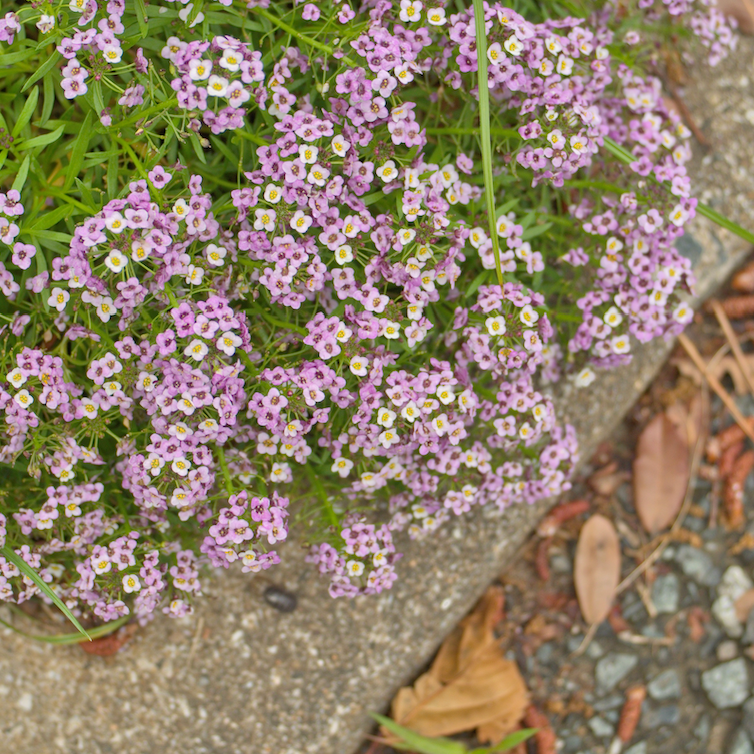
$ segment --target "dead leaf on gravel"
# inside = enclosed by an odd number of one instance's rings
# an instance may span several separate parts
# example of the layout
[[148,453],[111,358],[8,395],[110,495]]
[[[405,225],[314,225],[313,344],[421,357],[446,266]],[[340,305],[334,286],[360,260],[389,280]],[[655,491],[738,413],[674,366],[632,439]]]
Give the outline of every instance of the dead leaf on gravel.
[[630,477],[628,473],[619,469],[619,465],[617,461],[613,461],[594,472],[587,480],[588,485],[599,495],[605,497],[609,497],[614,494],[619,487]]
[[582,528],[577,545],[574,563],[574,580],[577,597],[582,614],[587,624],[600,623],[608,616],[620,578],[620,568],[621,560],[618,536],[612,522],[597,513],[591,517]]
[[475,608],[445,640],[428,672],[421,676],[412,687],[403,687],[392,701],[392,716],[395,721],[423,735],[432,736],[445,736],[478,728],[477,735],[482,740],[491,740],[496,743],[516,728],[528,704],[527,688],[516,664],[506,659],[493,633],[493,627],[498,618],[503,598],[502,590],[491,587]]
[[665,414],[661,412],[646,426],[638,440],[634,465],[634,502],[639,519],[647,532],[653,535],[670,525],[680,510],[688,483],[689,471],[689,449],[685,438]]
[[737,617],[740,623],[745,623],[752,608],[754,608],[754,589],[750,589],[745,592],[735,601],[734,605]]
[[78,645],[85,653],[104,657],[112,656],[122,649],[131,639],[138,629],[138,624],[129,624],[106,636],[87,641],[78,642]]
[[[716,4],[719,11],[725,15],[734,17],[738,22],[740,31],[745,34],[749,35],[754,34],[754,0],[717,0]],[[736,278],[743,273],[747,272],[751,266],[749,266],[737,274]],[[734,277],[734,288],[737,290],[747,290],[746,288],[736,287]]]

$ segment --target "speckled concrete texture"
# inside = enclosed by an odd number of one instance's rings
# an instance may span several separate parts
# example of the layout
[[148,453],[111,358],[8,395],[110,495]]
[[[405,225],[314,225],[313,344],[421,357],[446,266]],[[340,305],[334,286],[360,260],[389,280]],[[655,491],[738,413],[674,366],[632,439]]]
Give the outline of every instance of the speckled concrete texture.
[[[210,754],[352,754],[370,725],[367,710],[383,710],[398,687],[412,678],[533,528],[546,505],[514,508],[501,516],[482,511],[454,522],[431,541],[407,544],[394,590],[378,598],[331,601],[324,584],[303,562],[303,553],[292,544],[283,552],[283,565],[269,573],[270,579],[299,595],[298,609],[286,615],[275,611],[260,598],[267,581],[227,573],[206,582],[206,594],[193,617],[178,622],[159,617],[114,658],[90,657],[75,647],[56,648],[25,641],[5,629],[0,634],[0,752],[19,754]],[[696,161],[694,173],[705,200],[743,224],[752,225],[754,146],[752,126],[754,122],[754,42],[744,39],[736,56],[712,72],[701,65],[683,96],[703,129],[718,148]],[[672,344],[656,343],[638,351],[632,366],[600,377],[590,390],[575,393],[564,387],[557,397],[562,413],[577,426],[584,456],[613,428],[658,369]],[[700,295],[708,295],[744,256],[748,246],[729,234],[698,221],[683,246],[698,270]]]

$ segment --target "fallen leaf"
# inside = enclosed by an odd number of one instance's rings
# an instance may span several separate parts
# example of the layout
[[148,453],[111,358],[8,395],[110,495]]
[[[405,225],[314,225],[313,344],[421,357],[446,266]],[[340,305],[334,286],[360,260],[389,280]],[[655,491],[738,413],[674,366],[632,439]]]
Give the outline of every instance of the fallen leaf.
[[587,480],[588,485],[598,494],[605,497],[611,496],[629,476],[627,472],[619,470],[619,466],[617,461],[613,461],[594,472]]
[[115,654],[127,644],[138,629],[138,624],[129,624],[108,635],[88,641],[79,642],[79,647],[86,653],[103,657],[111,656]]
[[644,429],[638,441],[634,466],[634,503],[639,518],[646,531],[653,535],[671,524],[680,510],[688,483],[689,471],[689,453],[686,439],[664,413],[660,413]]
[[[754,2],[751,0],[717,0],[717,9],[726,16],[732,16],[738,23],[741,32],[748,35],[754,34]],[[737,290],[747,290],[751,292],[752,288],[738,287],[735,285],[736,279],[748,272],[750,275],[754,273],[750,272],[751,264],[737,274],[734,279],[734,283],[733,287]]]
[[574,563],[574,579],[576,592],[582,615],[587,623],[600,623],[608,616],[620,577],[621,556],[618,536],[612,522],[597,513],[589,519],[582,528],[577,545]]
[[754,589],[750,589],[745,592],[735,601],[734,605],[737,619],[742,623],[745,623],[752,608],[754,608]]
[[493,633],[493,627],[500,614],[503,597],[502,589],[491,587],[475,608],[445,640],[428,672],[422,675],[413,686],[401,688],[392,703],[392,716],[395,721],[425,736],[445,736],[479,727],[478,736],[483,740],[493,740],[480,734],[493,732],[496,737],[495,743],[517,728],[528,704],[528,691],[516,664],[506,659]]

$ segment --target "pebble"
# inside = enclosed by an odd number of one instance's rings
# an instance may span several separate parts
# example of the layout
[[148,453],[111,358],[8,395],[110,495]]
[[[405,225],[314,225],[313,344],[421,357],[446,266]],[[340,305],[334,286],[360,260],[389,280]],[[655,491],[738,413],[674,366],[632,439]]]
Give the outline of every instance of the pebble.
[[737,638],[741,637],[743,633],[743,626],[737,615],[735,608],[735,602],[747,591],[752,589],[754,585],[749,577],[739,565],[733,565],[726,570],[717,589],[718,598],[712,606],[712,613],[730,637]]
[[754,749],[747,733],[743,728],[739,728],[734,737],[728,750],[728,754],[754,754]]
[[615,729],[615,727],[599,716],[594,716],[588,722],[588,726],[596,737],[601,738],[608,738],[613,736]]
[[642,709],[641,726],[646,729],[653,729],[658,728],[664,725],[676,725],[680,719],[680,710],[678,706],[674,704],[667,705],[657,708],[650,707],[645,703]]
[[746,626],[742,640],[742,642],[746,645],[754,644],[754,610],[751,610],[747,618]]
[[735,638],[741,637],[743,633],[743,626],[737,616],[734,600],[726,595],[722,595],[712,604],[711,613],[722,627],[728,636]]
[[738,658],[718,665],[702,673],[701,678],[703,687],[713,705],[719,709],[726,709],[740,705],[748,696],[749,679],[746,664],[744,658]]
[[602,657],[606,653],[602,646],[597,640],[593,640],[588,647],[585,653],[590,659],[596,660]]
[[681,567],[685,575],[702,585],[707,586],[715,586],[720,582],[722,574],[719,568],[715,567],[709,555],[702,550],[693,547],[689,545],[681,545],[676,552],[675,558]]
[[750,697],[743,706],[742,724],[751,738],[754,738],[754,697]]
[[659,614],[668,613],[674,613],[678,610],[680,591],[680,583],[678,578],[673,572],[656,578],[652,588],[651,598]]
[[611,690],[616,686],[635,668],[638,663],[638,657],[635,655],[620,653],[610,653],[598,661],[596,668],[595,675],[598,687],[603,693]]
[[596,712],[603,712],[621,707],[626,699],[623,694],[613,694],[595,702],[591,705]]
[[726,570],[717,588],[717,592],[719,596],[729,596],[734,602],[747,591],[754,588],[754,583],[739,565],[733,565]]
[[681,694],[681,682],[678,673],[675,669],[669,669],[662,672],[653,679],[647,686],[647,690],[651,698],[657,701],[661,701],[680,698]]
[[552,642],[548,642],[541,645],[536,652],[536,657],[537,661],[543,664],[547,664],[551,660],[553,656],[554,648]]
[[624,754],[647,754],[647,741],[641,741],[634,745],[629,749],[625,750]]
[[572,573],[573,568],[571,560],[567,555],[559,553],[550,556],[550,568],[556,573]]
[[692,733],[702,742],[706,742],[710,734],[710,721],[709,716],[705,714],[699,720]]
[[16,702],[16,706],[20,709],[25,712],[31,711],[33,704],[33,699],[30,693],[26,692],[21,695]]
[[717,659],[722,662],[731,660],[738,656],[738,646],[736,642],[731,640],[727,640],[720,643],[717,648],[716,653]]

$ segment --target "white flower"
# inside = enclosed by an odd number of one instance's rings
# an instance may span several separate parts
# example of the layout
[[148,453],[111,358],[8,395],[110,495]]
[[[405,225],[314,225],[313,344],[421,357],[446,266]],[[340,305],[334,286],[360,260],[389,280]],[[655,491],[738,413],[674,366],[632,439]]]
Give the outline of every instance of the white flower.
[[102,322],[108,322],[113,315],[117,312],[113,300],[109,296],[105,296],[101,300],[95,311]]
[[256,218],[254,224],[254,229],[259,231],[264,230],[270,232],[274,230],[277,216],[275,211],[259,209],[255,211]]
[[403,229],[398,232],[398,239],[403,247],[409,243],[414,239],[416,235],[416,231],[412,229]]
[[429,24],[437,26],[443,26],[446,22],[446,13],[444,8],[433,8],[427,12],[427,20]]
[[364,571],[365,567],[363,563],[355,560],[347,561],[346,568],[346,572],[349,577],[356,577],[361,576]]
[[486,319],[485,324],[489,334],[493,336],[502,336],[506,331],[506,319],[502,316],[498,316],[494,317],[490,317]]
[[290,223],[291,228],[303,234],[307,231],[312,224],[312,219],[301,210],[297,210],[291,218]]
[[511,36],[503,45],[505,49],[509,53],[514,56],[520,56],[523,51],[523,45],[515,36]]
[[452,387],[445,385],[440,385],[436,390],[435,394],[440,401],[444,405],[448,405],[454,401],[455,397]]
[[105,226],[113,233],[119,234],[125,230],[127,226],[124,217],[118,212],[114,212],[105,218]]
[[508,217],[504,215],[497,219],[496,229],[499,236],[504,237],[510,233],[511,226],[512,224]]
[[219,66],[231,72],[235,72],[239,70],[243,58],[238,52],[228,49],[224,49],[222,57],[219,62]]
[[624,354],[630,352],[630,343],[629,339],[627,335],[621,336],[616,336],[611,339],[611,346],[614,353],[619,354]]
[[485,243],[488,239],[488,237],[484,230],[480,227],[474,227],[470,232],[469,238],[469,242],[475,249],[479,249],[481,245]]
[[562,46],[556,37],[549,37],[545,39],[545,47],[548,52],[554,55],[562,51]]
[[86,10],[87,4],[87,0],[70,0],[68,7],[72,11],[78,13],[82,13]]
[[317,161],[319,153],[319,149],[315,146],[304,144],[299,147],[299,159],[305,164],[315,164]]
[[30,393],[25,388],[17,393],[14,397],[14,401],[22,408],[28,408],[34,401],[34,399]]
[[158,476],[165,464],[164,458],[155,453],[150,453],[148,457],[144,460],[143,465],[144,470],[149,472],[154,477]]
[[223,97],[226,95],[229,84],[228,79],[213,74],[209,78],[207,86],[207,92],[208,96]]
[[65,309],[66,305],[70,298],[70,294],[62,288],[56,287],[52,289],[52,290],[47,302],[50,306],[61,312]]
[[[186,23],[188,22],[188,19],[193,9],[193,3],[188,3],[178,14],[181,19]],[[196,16],[193,22],[189,25],[189,29],[195,26],[203,21],[205,17],[203,13],[199,12]]]
[[418,0],[401,0],[400,6],[401,8],[399,15],[400,19],[405,23],[416,21],[420,19],[423,4]]
[[190,264],[187,269],[187,272],[185,278],[186,283],[194,285],[197,285],[201,283],[203,278],[204,272],[203,268]]
[[670,221],[675,225],[679,227],[683,225],[689,217],[689,212],[683,208],[682,204],[677,204],[670,213],[669,216]]
[[107,555],[102,555],[98,558],[90,557],[90,564],[96,574],[103,574],[109,572],[112,567],[112,563]]
[[15,368],[7,374],[6,378],[14,387],[18,388],[22,386],[27,380],[27,378],[19,368]]
[[397,432],[391,429],[387,429],[379,435],[378,440],[386,450],[399,442],[400,440],[399,436]]
[[141,371],[136,382],[136,387],[147,393],[152,392],[155,386],[156,381],[153,375],[145,371]]
[[572,73],[574,62],[571,58],[561,54],[558,59],[558,62],[556,68],[557,72],[562,75],[569,75]]
[[401,417],[407,421],[412,423],[419,417],[420,413],[417,405],[413,400],[405,405],[401,411]]
[[173,460],[171,466],[172,471],[182,477],[187,475],[191,466],[191,462],[184,457],[178,457]]
[[368,362],[365,357],[355,356],[350,359],[349,368],[352,373],[357,376],[366,376],[368,369]]
[[575,135],[570,138],[570,145],[574,153],[579,154],[584,154],[589,151],[588,140],[584,136],[580,135]]
[[347,342],[350,338],[352,334],[352,330],[347,327],[341,322],[338,327],[336,331],[336,339],[339,343],[343,343]]
[[122,58],[123,51],[121,47],[116,45],[105,45],[102,51],[103,56],[108,63],[113,64],[120,62]]
[[326,181],[330,174],[329,170],[323,167],[319,163],[315,163],[312,167],[307,176],[307,181],[311,184],[316,185],[321,187],[325,185]]
[[580,388],[589,386],[596,378],[596,375],[592,369],[588,367],[584,367],[575,377],[575,385]]
[[383,330],[381,334],[388,339],[395,339],[399,338],[401,326],[397,323],[387,320],[386,319],[386,323],[383,327]]
[[692,320],[694,312],[686,303],[681,303],[674,311],[672,316],[675,321],[681,324],[686,324]]
[[530,306],[532,305],[526,304],[521,310],[519,314],[520,321],[526,326],[532,327],[539,319],[539,314]]
[[200,361],[205,357],[209,350],[206,344],[202,341],[198,339],[194,339],[184,350],[184,355],[193,359],[196,361]]
[[200,60],[192,59],[189,65],[189,76],[192,81],[199,81],[208,79],[211,74],[212,67],[213,65],[211,61],[204,59]]
[[282,197],[282,193],[279,187],[273,184],[269,184],[266,188],[264,194],[264,198],[267,202],[271,203],[276,204],[280,201]]
[[103,386],[105,391],[108,396],[113,396],[117,394],[122,388],[122,384],[117,381],[107,381]]
[[387,183],[397,178],[398,174],[395,162],[392,160],[388,160],[381,166],[375,170],[376,175],[384,182]]
[[527,423],[524,423],[519,430],[519,437],[524,440],[525,440],[532,434],[533,430],[531,426]]
[[236,348],[242,344],[242,339],[236,334],[229,330],[219,337],[216,343],[217,348],[229,356],[234,355]]
[[337,156],[344,157],[351,145],[349,142],[340,135],[336,135],[331,142],[331,147],[333,151]]
[[112,272],[117,273],[121,272],[127,265],[127,257],[117,249],[111,249],[104,261],[105,264]]
[[378,410],[377,423],[387,429],[392,427],[396,418],[396,413],[391,410],[387,408],[382,408]]
[[97,417],[98,411],[97,405],[92,402],[91,399],[82,399],[81,408],[86,418],[91,420]]
[[334,253],[335,261],[339,264],[343,265],[348,263],[352,261],[354,257],[353,258],[352,246],[345,244],[336,249]]
[[623,321],[623,317],[621,312],[614,306],[609,308],[603,317],[604,322],[612,328],[616,327]]
[[543,421],[547,414],[547,410],[545,404],[540,403],[536,405],[532,408],[532,413],[534,420],[538,423]]
[[215,267],[222,266],[228,251],[224,247],[211,243],[206,247],[205,254],[206,258],[209,264]]
[[137,592],[141,589],[141,585],[138,577],[132,574],[128,574],[123,577],[122,581],[123,589],[126,593],[130,593]]
[[36,26],[42,34],[46,34],[50,32],[54,29],[56,18],[52,15],[42,14],[39,20],[36,24]]

